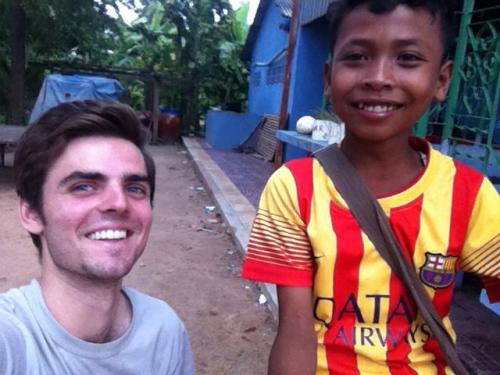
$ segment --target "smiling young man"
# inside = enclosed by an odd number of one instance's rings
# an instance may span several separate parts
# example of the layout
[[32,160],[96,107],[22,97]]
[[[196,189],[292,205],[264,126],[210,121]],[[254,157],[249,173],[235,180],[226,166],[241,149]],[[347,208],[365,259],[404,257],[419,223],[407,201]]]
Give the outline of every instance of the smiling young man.
[[40,256],[42,276],[28,285],[0,294],[0,374],[165,374],[188,375],[195,373],[188,337],[183,324],[172,309],[164,302],[122,286],[123,277],[129,272],[145,248],[152,222],[152,206],[155,184],[155,169],[153,159],[146,153],[144,133],[133,110],[125,105],[109,102],[83,101],[62,104],[48,111],[26,131],[16,151],[14,166],[17,192],[20,198],[19,213],[21,223],[31,236]]
[[[384,209],[402,249],[414,268],[451,335],[455,337],[448,315],[458,268],[480,275],[492,301],[500,301],[500,234],[500,199],[492,184],[482,175],[436,151],[425,141],[411,136],[413,126],[433,101],[444,101],[450,81],[452,66],[446,55],[453,40],[453,10],[449,1],[425,0],[340,0],[332,4],[331,34],[332,58],[325,66],[325,91],[336,113],[345,122],[346,132],[341,149]],[[319,163],[312,157],[289,162],[274,173],[264,189],[250,238],[243,270],[244,278],[277,284],[279,311],[278,331],[269,360],[269,374],[305,375],[314,374],[442,374],[451,372],[435,338],[417,310],[409,292],[361,229],[334,185]]]

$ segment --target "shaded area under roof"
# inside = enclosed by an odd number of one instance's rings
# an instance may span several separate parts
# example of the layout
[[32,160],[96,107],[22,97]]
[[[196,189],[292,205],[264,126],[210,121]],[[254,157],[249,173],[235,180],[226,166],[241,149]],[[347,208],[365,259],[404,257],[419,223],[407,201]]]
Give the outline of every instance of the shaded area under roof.
[[330,4],[338,0],[313,0],[309,1],[301,1],[300,18],[300,25],[305,25],[325,15]]
[[276,5],[280,8],[283,15],[290,18],[292,17],[293,9],[293,0],[275,0]]

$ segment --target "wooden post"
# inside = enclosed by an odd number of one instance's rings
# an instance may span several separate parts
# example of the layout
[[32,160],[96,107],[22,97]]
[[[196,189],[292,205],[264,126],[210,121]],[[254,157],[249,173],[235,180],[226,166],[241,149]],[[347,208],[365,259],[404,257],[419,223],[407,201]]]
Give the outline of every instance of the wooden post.
[[153,106],[152,111],[152,143],[154,144],[158,143],[159,139],[158,125],[159,115],[159,93],[158,80],[153,75],[152,84],[152,95],[153,99],[152,102]]
[[[289,92],[291,77],[291,68],[294,56],[299,22],[300,4],[300,0],[293,0],[292,16],[290,29],[289,33],[288,44],[287,59],[285,69],[285,74],[283,88],[278,130],[287,130],[288,112],[288,106]],[[278,140],[276,146],[274,165],[276,169],[282,165],[283,161],[283,143]]]
[[12,124],[22,124],[24,119],[25,76],[26,54],[25,50],[26,34],[26,15],[20,0],[13,0],[7,2],[8,12],[8,18],[7,23],[10,30],[8,41],[8,46],[10,61],[10,73],[6,76],[8,77],[7,114],[7,123]]

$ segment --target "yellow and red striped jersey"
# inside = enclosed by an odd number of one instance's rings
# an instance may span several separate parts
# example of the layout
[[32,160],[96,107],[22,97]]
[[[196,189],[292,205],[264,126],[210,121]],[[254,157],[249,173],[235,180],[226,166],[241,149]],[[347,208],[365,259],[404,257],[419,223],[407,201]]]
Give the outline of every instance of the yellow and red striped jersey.
[[[320,164],[314,158],[304,158],[287,163],[273,174],[265,187],[251,233],[242,276],[252,280],[288,286],[311,287],[313,291],[315,327],[318,339],[318,374],[440,374],[451,373],[437,343],[417,310],[409,293],[363,232]],[[428,161],[424,172],[404,191],[378,199],[386,214],[405,254],[414,267],[451,335],[456,338],[448,316],[458,268],[480,275],[492,301],[500,301],[500,198],[492,184],[479,173],[434,150],[425,142],[413,140],[414,146],[426,152]]]

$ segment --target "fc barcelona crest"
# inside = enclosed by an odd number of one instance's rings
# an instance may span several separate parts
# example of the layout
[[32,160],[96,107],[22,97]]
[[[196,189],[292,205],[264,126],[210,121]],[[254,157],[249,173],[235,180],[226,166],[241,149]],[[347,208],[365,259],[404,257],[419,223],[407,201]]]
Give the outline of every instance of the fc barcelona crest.
[[440,289],[445,288],[452,284],[455,278],[457,257],[453,256],[444,256],[444,255],[427,252],[425,253],[426,259],[425,263],[420,270],[420,277],[423,283],[435,289]]

